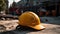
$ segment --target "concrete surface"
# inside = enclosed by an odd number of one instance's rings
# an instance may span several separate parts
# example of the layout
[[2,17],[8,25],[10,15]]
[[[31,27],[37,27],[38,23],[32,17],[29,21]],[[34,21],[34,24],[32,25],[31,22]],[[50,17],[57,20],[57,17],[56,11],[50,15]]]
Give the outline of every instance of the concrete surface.
[[[60,17],[41,17],[42,23],[43,21],[42,25],[46,27],[44,30],[38,31],[34,30],[30,28],[22,28],[22,27],[13,31],[6,32],[0,33],[1,34],[60,34],[60,18],[59,20]],[[45,19],[49,19],[48,20],[46,23]]]

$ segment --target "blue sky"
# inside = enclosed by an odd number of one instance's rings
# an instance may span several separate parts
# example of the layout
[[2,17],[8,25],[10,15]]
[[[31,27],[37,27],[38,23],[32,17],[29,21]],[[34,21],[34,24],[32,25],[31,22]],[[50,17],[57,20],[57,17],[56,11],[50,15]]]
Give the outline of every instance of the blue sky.
[[[11,5],[14,0],[8,0],[9,1],[9,5],[10,7],[10,3]],[[15,2],[21,1],[19,0],[15,0]]]

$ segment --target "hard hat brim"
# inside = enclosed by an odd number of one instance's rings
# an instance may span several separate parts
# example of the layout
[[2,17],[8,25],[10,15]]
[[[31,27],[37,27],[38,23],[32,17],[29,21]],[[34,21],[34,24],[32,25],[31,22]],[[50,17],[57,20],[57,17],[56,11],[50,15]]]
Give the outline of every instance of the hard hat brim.
[[33,26],[28,26],[36,30],[42,30],[46,28],[40,24],[39,25]]

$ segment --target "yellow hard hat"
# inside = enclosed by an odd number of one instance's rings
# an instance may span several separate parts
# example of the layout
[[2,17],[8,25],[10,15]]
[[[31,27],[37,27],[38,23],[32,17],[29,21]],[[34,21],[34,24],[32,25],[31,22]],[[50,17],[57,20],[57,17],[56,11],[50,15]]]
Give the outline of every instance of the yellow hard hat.
[[46,28],[41,25],[40,19],[34,12],[28,11],[30,12],[26,12],[19,16],[19,25],[30,27],[34,29],[39,30],[45,29]]

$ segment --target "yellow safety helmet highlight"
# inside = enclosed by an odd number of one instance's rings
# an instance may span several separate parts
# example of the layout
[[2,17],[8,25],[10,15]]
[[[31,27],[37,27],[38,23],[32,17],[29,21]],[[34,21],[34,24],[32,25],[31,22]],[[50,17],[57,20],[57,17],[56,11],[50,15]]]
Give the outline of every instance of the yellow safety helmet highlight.
[[19,16],[19,25],[25,26],[33,28],[37,30],[41,30],[45,28],[45,27],[42,26],[40,20],[40,18],[33,12],[28,11],[30,12],[26,12]]

